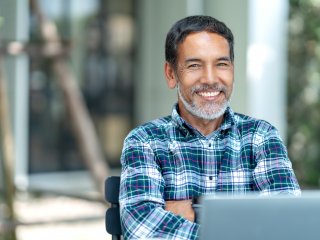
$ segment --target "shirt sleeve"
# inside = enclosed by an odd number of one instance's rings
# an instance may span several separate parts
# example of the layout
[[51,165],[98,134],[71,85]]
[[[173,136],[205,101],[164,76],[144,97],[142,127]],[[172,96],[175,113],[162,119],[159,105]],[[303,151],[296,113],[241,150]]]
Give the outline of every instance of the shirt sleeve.
[[253,179],[258,189],[261,193],[261,195],[267,195],[283,193],[285,194],[300,195],[301,191],[297,180],[293,170],[291,161],[289,160],[286,148],[283,143],[281,139],[277,130],[273,127],[271,127],[266,134],[256,134],[253,141],[256,148],[255,153],[256,167],[253,174]]
[[150,146],[147,142],[126,139],[124,145],[121,158],[122,168],[119,201],[120,199],[120,215],[124,239],[197,239],[199,228],[199,224],[194,223],[172,213],[164,210],[165,205],[164,194],[165,183],[161,174],[161,170],[156,162],[154,154]]

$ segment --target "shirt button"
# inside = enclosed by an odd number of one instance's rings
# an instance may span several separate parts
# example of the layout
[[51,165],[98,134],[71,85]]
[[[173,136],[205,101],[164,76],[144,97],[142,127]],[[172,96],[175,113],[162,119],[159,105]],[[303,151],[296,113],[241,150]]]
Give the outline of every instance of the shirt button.
[[210,143],[209,142],[208,147],[211,147],[212,144]]

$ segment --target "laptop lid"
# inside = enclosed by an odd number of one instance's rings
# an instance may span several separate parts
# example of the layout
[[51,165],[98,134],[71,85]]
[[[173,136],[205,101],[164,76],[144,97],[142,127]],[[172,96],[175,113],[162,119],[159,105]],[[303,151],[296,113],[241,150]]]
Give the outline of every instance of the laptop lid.
[[202,204],[200,211],[200,221],[201,225],[200,232],[200,239],[207,240],[211,239],[224,240],[265,240],[288,239],[293,240],[310,239],[320,239],[320,193],[308,193],[298,197],[281,196],[275,197],[258,197],[255,195],[236,197],[218,196],[212,197],[203,197]]

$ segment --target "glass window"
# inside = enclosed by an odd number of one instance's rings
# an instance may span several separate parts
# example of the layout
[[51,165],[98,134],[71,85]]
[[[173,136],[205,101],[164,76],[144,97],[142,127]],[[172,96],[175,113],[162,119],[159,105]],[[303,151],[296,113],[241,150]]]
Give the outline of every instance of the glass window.
[[[118,167],[124,137],[131,128],[133,115],[133,80],[132,75],[133,41],[134,25],[132,0],[113,1],[109,0],[82,0],[80,5],[79,1],[65,0],[54,1],[48,0],[42,0],[40,5],[42,10],[57,26],[67,56],[70,61],[69,65],[80,87],[81,92],[95,125],[104,155],[111,167]],[[73,131],[73,124],[70,120],[68,109],[65,104],[65,98],[57,84],[56,77],[52,69],[52,60],[43,54],[44,44],[39,31],[39,26],[35,16],[31,15],[30,43],[36,50],[30,56],[30,117],[29,121],[30,127],[29,138],[30,142],[29,155],[29,173],[61,171],[83,170],[84,166]]]

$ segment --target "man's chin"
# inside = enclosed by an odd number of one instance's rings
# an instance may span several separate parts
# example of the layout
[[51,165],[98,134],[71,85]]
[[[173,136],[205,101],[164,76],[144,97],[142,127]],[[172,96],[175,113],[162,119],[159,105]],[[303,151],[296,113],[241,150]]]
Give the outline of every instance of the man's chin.
[[208,106],[204,108],[205,107],[199,107],[197,111],[194,111],[194,115],[199,118],[206,120],[214,120],[222,116],[225,112],[228,106],[228,103],[225,103],[219,106],[220,107],[214,106]]
[[225,110],[226,109],[222,110],[223,109],[216,111],[212,112],[214,111],[198,111],[200,110],[190,112],[191,114],[200,119],[207,120],[214,120],[220,117],[224,114]]

